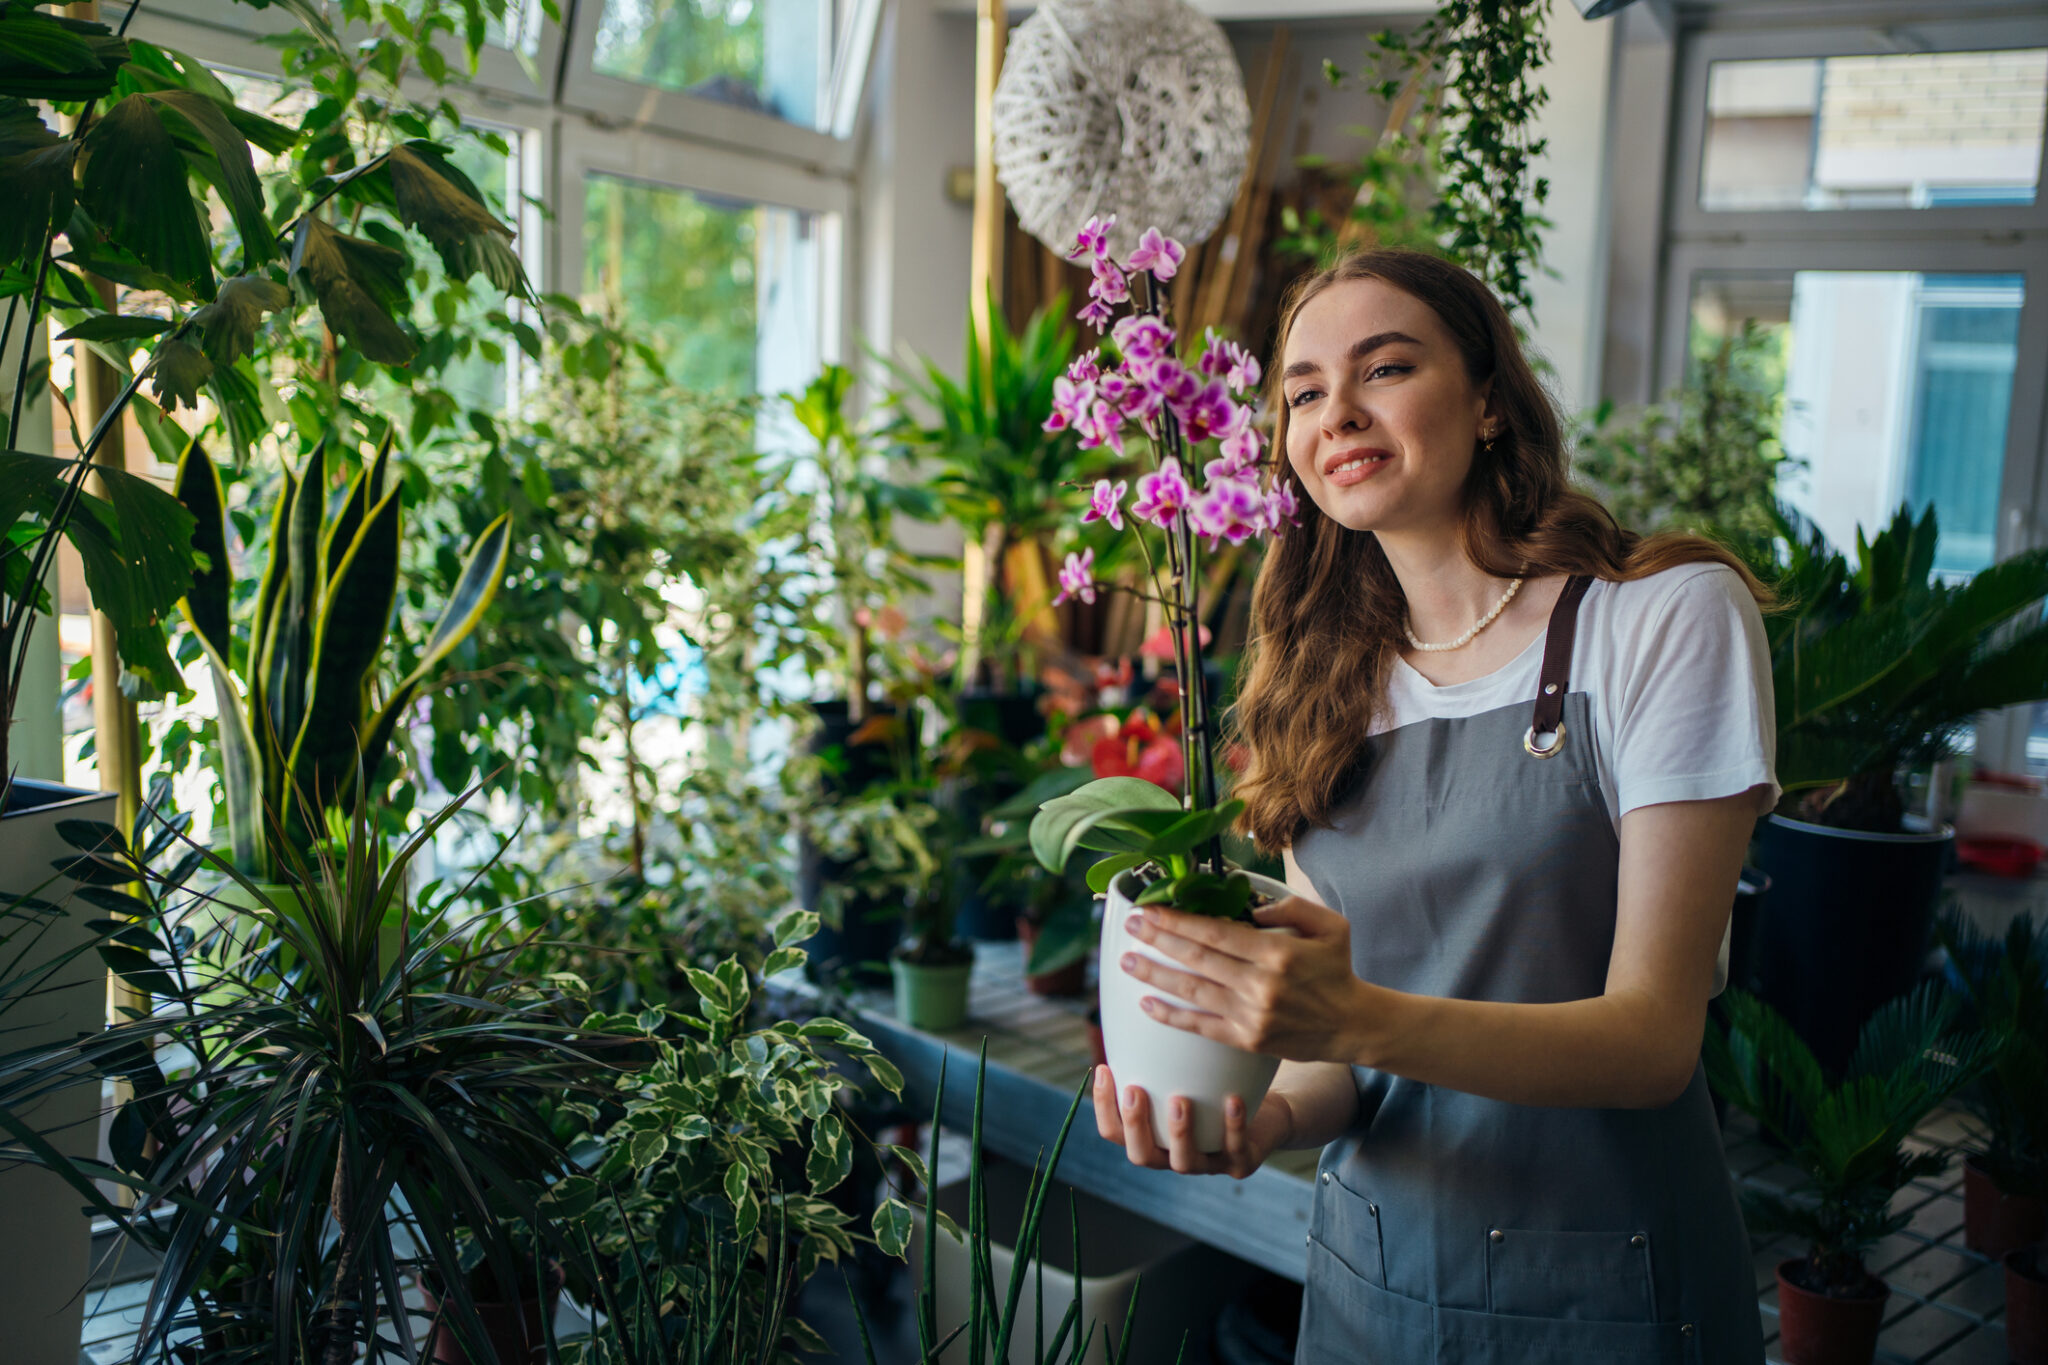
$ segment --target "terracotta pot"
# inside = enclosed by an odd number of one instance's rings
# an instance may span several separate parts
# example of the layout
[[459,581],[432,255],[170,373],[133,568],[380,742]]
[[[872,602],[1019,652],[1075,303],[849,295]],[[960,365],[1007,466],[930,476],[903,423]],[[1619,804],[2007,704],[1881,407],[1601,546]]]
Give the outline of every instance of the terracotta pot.
[[1787,1365],[1871,1365],[1890,1290],[1873,1276],[1871,1282],[1881,1292],[1862,1298],[1837,1298],[1807,1290],[1787,1276],[1807,1264],[1802,1257],[1782,1261],[1777,1268],[1780,1342],[1778,1352]]
[[[1025,982],[1028,990],[1035,994],[1051,997],[1074,997],[1085,993],[1087,960],[1084,956],[1052,972],[1025,975]],[[1023,946],[1027,963],[1039,935],[1040,925],[1024,916],[1017,916],[1015,920],[1016,935]]]
[[2009,1253],[2030,1246],[2048,1236],[2048,1210],[2037,1197],[2005,1195],[1973,1157],[1964,1162],[1964,1189],[1965,1205],[1964,1238],[1967,1248],[1993,1258],[2002,1258]]
[[[550,1282],[543,1296],[512,1302],[475,1302],[475,1307],[498,1365],[542,1365],[546,1357],[546,1333],[544,1322],[554,1317],[565,1279],[559,1266],[551,1267]],[[454,1324],[445,1318],[437,1322],[429,1342],[427,1359],[440,1365],[480,1365],[463,1345],[463,1337]],[[438,1311],[442,1302],[432,1287],[422,1284],[423,1307],[430,1316]]]
[[2043,1275],[2037,1263],[2038,1248],[2029,1247],[2008,1252],[2004,1257],[2006,1305],[2005,1336],[2008,1358],[2016,1365],[2048,1365],[2048,1276]]

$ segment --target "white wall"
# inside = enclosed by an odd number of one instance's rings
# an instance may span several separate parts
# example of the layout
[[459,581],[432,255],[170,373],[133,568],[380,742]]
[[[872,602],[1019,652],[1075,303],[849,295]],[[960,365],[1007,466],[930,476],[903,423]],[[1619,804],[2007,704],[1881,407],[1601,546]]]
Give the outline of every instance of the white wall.
[[1604,340],[1610,192],[1609,134],[1610,94],[1616,26],[1613,20],[1585,22],[1569,0],[1549,0],[1548,25],[1552,63],[1542,72],[1549,99],[1540,112],[1537,132],[1550,142],[1534,173],[1551,182],[1545,214],[1554,224],[1544,235],[1544,258],[1551,272],[1534,280],[1535,343],[1554,368],[1553,391],[1568,414],[1593,406],[1599,396],[1602,345]]

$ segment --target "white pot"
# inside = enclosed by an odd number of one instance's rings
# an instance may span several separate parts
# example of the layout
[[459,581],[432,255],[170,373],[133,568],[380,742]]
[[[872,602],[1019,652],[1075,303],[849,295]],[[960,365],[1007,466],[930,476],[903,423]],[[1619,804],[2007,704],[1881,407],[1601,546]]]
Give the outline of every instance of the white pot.
[[[1255,1116],[1278,1067],[1278,1058],[1251,1053],[1153,1019],[1139,1003],[1148,995],[1191,1009],[1191,1003],[1127,974],[1120,966],[1124,953],[1135,953],[1183,971],[1185,967],[1130,934],[1125,925],[1135,908],[1118,877],[1107,894],[1100,944],[1100,1006],[1106,1058],[1120,1093],[1135,1085],[1148,1093],[1155,1139],[1162,1147],[1168,1146],[1168,1106],[1174,1097],[1186,1097],[1194,1106],[1194,1142],[1200,1151],[1217,1152],[1223,1148],[1223,1101],[1231,1094],[1243,1098],[1248,1122]],[[1292,894],[1282,882],[1249,873],[1256,892],[1282,899]],[[1292,933],[1276,927],[1262,932]]]
[[[34,1166],[20,1165],[0,1172],[0,1321],[6,1324],[6,1342],[0,1353],[9,1365],[78,1365],[90,1247],[90,1220],[79,1194],[53,1174]],[[17,779],[0,816],[0,934],[27,929],[10,908],[15,897],[29,894],[59,907],[59,915],[39,937],[29,928],[0,951],[0,970],[25,975],[91,942],[86,921],[105,917],[107,912],[75,898],[76,882],[53,873],[51,863],[77,855],[55,830],[59,820],[114,821],[116,796]],[[0,1053],[54,1045],[103,1028],[106,1016],[106,969],[97,952],[82,952],[43,981],[38,990],[0,1011]],[[100,1086],[88,1081],[51,1094],[18,1113],[69,1157],[91,1160],[98,1146]],[[36,944],[18,962],[14,956],[33,936]]]

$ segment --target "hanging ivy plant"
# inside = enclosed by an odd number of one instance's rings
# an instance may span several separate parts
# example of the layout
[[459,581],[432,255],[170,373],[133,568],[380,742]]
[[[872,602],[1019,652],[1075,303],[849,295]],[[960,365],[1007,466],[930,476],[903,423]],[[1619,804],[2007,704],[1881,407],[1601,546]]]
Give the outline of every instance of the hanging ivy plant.
[[[1352,174],[1360,191],[1347,222],[1333,234],[1314,221],[1299,222],[1283,244],[1317,257],[1359,245],[1428,243],[1481,276],[1526,321],[1534,313],[1530,282],[1542,268],[1541,231],[1551,225],[1541,213],[1550,185],[1533,171],[1548,142],[1533,132],[1537,113],[1549,98],[1537,75],[1550,61],[1544,6],[1521,0],[1442,0],[1435,13],[1410,33],[1379,32],[1360,75],[1391,108],[1387,126]],[[1334,86],[1351,78],[1337,63],[1325,61],[1325,75]]]

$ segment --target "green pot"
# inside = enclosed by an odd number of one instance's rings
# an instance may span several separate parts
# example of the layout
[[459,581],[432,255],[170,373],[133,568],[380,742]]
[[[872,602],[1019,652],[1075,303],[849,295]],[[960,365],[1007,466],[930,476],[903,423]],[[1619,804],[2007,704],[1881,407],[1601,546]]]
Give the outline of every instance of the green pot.
[[933,966],[911,963],[893,956],[890,964],[893,977],[895,1012],[898,1019],[911,1027],[933,1031],[947,1031],[958,1027],[966,1020],[969,984],[973,969],[972,960],[956,964]]

